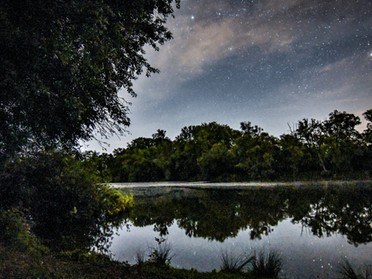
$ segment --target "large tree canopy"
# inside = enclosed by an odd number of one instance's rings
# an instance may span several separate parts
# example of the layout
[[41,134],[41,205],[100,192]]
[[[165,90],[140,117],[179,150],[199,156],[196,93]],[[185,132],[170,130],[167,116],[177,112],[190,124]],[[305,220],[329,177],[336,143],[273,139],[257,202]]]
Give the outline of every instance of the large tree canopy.
[[134,96],[132,81],[144,71],[148,75],[158,71],[149,65],[144,56],[144,45],[150,45],[155,49],[173,36],[164,25],[168,17],[173,14],[174,3],[178,8],[180,0],[138,0],[134,1],[102,0],[91,1],[85,0],[18,0],[14,1],[1,1],[0,10],[0,153],[13,153],[27,147],[70,147],[76,145],[79,139],[92,139],[94,129],[105,134],[116,131],[121,132],[123,128],[129,125],[128,113],[128,103],[118,95],[118,89],[124,89]]

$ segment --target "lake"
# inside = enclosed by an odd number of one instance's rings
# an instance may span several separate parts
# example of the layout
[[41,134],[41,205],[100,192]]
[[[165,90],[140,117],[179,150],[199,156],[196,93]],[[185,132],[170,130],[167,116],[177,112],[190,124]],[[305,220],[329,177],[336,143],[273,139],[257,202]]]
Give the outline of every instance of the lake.
[[112,241],[111,252],[115,259],[135,264],[137,253],[148,255],[150,248],[156,246],[158,241],[165,241],[169,246],[173,255],[171,262],[172,266],[203,271],[219,270],[221,263],[221,257],[223,253],[235,256],[245,253],[252,253],[275,251],[280,254],[283,261],[283,274],[288,278],[334,278],[341,263],[347,260],[356,268],[372,267],[372,182],[342,182],[302,183],[150,183],[112,184],[113,187],[120,188],[124,193],[134,195],[134,207],[128,219],[117,232]]

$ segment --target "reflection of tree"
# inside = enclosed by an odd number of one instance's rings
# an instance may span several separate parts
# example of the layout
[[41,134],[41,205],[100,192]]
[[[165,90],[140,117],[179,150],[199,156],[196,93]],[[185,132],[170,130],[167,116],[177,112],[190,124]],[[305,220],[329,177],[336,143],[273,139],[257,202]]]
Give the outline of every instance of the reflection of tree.
[[263,235],[268,235],[280,221],[289,218],[295,223],[300,223],[311,230],[313,234],[319,237],[328,236],[337,233],[345,235],[349,242],[356,245],[372,241],[372,190],[369,185],[350,185],[346,186],[336,185],[327,187],[312,185],[307,187],[290,187],[248,188],[243,190],[233,189],[193,189],[185,188],[182,193],[178,188],[176,196],[173,192],[158,196],[135,196],[135,205],[130,217],[135,226],[154,225],[154,230],[159,232],[161,236],[167,235],[169,226],[176,222],[179,227],[184,229],[188,236],[207,238],[213,240],[223,241],[227,238],[236,236],[240,230],[249,228],[251,239],[259,238]]
[[307,214],[303,216],[301,223],[306,226],[311,228],[312,232],[319,237],[324,236],[329,236],[336,232],[340,233],[347,236],[349,242],[355,244],[366,243],[372,241],[372,207],[371,190],[366,187],[344,187],[340,189],[333,187],[326,192],[317,202],[311,205],[311,208]]

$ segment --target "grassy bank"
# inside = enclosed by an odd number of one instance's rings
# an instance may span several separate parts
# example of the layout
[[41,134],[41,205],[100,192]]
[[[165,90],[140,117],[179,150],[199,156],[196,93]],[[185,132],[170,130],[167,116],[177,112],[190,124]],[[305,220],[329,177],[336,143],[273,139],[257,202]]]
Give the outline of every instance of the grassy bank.
[[[147,260],[142,260],[139,257],[136,265],[130,265],[125,263],[112,260],[109,256],[87,250],[61,251],[52,250],[41,243],[30,231],[28,226],[19,218],[15,218],[13,214],[12,218],[8,217],[7,221],[13,222],[5,222],[3,217],[0,223],[1,234],[0,243],[0,279],[34,279],[64,279],[68,278],[81,279],[89,279],[144,278],[214,278],[266,278],[261,276],[254,276],[253,271],[243,272],[245,265],[251,262],[254,267],[252,256],[241,265],[241,259],[225,258],[221,267],[221,271],[215,271],[207,273],[203,273],[193,270],[178,269],[170,266],[171,257],[169,251],[164,249],[154,248]],[[257,264],[261,263],[258,259]]]
[[44,249],[35,251],[31,251],[27,249],[22,249],[12,246],[0,244],[0,279],[23,278],[43,278],[47,279],[51,278],[55,279],[78,278],[90,279],[141,278],[164,278],[168,279],[185,278],[263,278],[261,277],[255,277],[246,273],[238,273],[216,272],[203,273],[192,270],[178,269],[165,265],[161,265],[153,263],[146,263],[139,265],[130,266],[124,263],[117,262],[112,260],[106,256],[99,255],[95,253],[73,252],[66,252],[57,254]]

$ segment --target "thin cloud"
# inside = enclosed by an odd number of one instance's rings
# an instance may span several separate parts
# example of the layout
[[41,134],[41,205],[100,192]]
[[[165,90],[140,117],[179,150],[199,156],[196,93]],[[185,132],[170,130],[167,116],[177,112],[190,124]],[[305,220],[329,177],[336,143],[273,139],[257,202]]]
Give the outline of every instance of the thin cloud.
[[[169,18],[168,26],[175,38],[162,46],[158,53],[146,47],[146,55],[151,65],[160,69],[161,73],[153,75],[150,79],[141,76],[134,84],[134,88],[138,95],[137,99],[126,98],[134,103],[131,107],[132,136],[127,137],[126,141],[139,136],[150,136],[159,128],[167,130],[169,136],[176,135],[183,126],[212,121],[237,125],[242,121],[249,120],[261,126],[270,133],[278,135],[286,131],[288,123],[294,123],[303,118],[326,119],[328,114],[335,109],[342,110],[360,115],[372,105],[371,91],[372,85],[372,2],[368,0],[348,1],[298,0],[181,0],[181,9],[176,11],[175,18]],[[111,148],[122,145],[113,138]]]

